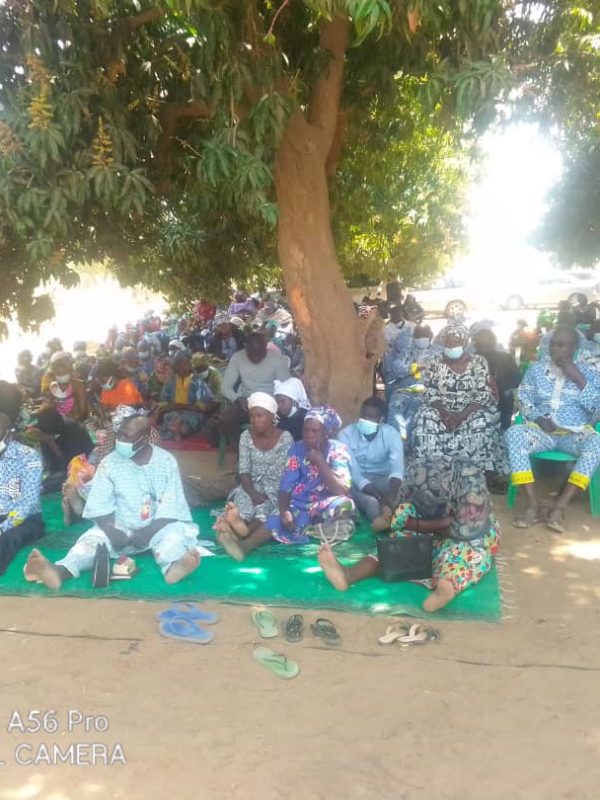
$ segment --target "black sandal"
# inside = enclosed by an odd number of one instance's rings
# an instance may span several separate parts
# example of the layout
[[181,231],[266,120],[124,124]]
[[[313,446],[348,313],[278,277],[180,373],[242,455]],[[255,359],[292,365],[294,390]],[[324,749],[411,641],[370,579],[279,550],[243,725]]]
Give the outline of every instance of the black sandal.
[[284,626],[284,632],[286,640],[290,643],[297,643],[303,639],[304,623],[304,619],[302,615],[298,614],[294,614],[287,619]]
[[322,639],[327,644],[332,646],[341,643],[341,638],[333,622],[325,618],[319,618],[310,626],[313,634],[317,637]]
[[102,543],[97,545],[92,571],[92,584],[94,588],[105,588],[109,586],[110,582],[110,563],[109,552],[106,544]]

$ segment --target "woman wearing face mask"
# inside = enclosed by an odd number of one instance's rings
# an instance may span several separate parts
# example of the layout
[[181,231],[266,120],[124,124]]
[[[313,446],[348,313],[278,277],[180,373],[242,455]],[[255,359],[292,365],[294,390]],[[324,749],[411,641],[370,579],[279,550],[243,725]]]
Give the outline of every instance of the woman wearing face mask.
[[240,441],[238,468],[241,483],[229,496],[224,515],[218,520],[215,529],[219,531],[229,531],[241,538],[246,537],[276,511],[280,481],[286,465],[289,450],[293,443],[292,435],[277,428],[277,404],[274,398],[265,393],[257,392],[249,395],[248,402],[250,421],[250,429],[243,432]]
[[42,379],[41,391],[48,404],[63,416],[82,422],[87,416],[87,404],[84,383],[73,376],[73,365],[70,355],[63,351],[57,351],[51,357],[49,366]]
[[295,441],[301,441],[303,434],[303,426],[305,415],[310,407],[310,403],[304,386],[300,379],[294,377],[283,381],[276,380],[274,386],[274,393],[278,408],[279,420],[279,428],[290,433]]
[[425,389],[421,406],[415,416],[413,451],[416,458],[443,456],[465,458],[483,471],[494,472],[503,475],[507,473],[506,457],[501,437],[500,416],[487,363],[482,356],[470,354],[465,350],[470,335],[465,326],[451,322],[440,335],[443,352],[431,358],[422,371],[422,381]]
[[440,347],[433,343],[433,336],[430,326],[419,324],[414,329],[408,361],[410,362],[409,375],[396,386],[390,398],[388,413],[388,423],[397,429],[404,439],[407,450],[411,450],[414,431],[414,418],[422,402],[424,388],[421,378],[421,373],[424,366],[431,357],[440,351]]
[[144,401],[139,391],[132,380],[123,376],[117,363],[111,360],[106,360],[99,363],[96,373],[96,378],[101,387],[100,404],[104,412],[113,411],[120,405],[139,407],[144,405]]

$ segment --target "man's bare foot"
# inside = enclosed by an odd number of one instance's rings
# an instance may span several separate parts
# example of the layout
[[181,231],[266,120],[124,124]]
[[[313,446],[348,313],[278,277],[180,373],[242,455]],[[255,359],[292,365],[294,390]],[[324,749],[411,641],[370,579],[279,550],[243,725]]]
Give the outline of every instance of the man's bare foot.
[[62,578],[56,566],[46,558],[42,554],[38,549],[33,549],[30,554],[23,570],[25,578],[31,582],[40,581],[48,588],[56,590],[60,589],[62,584]]
[[337,560],[331,546],[327,544],[323,544],[319,549],[318,554],[318,561],[326,577],[335,588],[341,591],[346,591],[349,586],[345,570],[343,566]]
[[423,609],[430,613],[436,612],[447,605],[455,596],[454,589],[450,581],[445,580],[439,580],[437,585],[433,592],[426,599],[423,604]]
[[239,541],[232,532],[223,531],[219,533],[217,537],[219,544],[223,547],[230,557],[237,561],[241,562],[245,559],[246,555]]
[[246,538],[249,534],[250,531],[246,522],[240,515],[239,510],[233,505],[229,506],[225,512],[225,520],[236,535],[240,538]]
[[180,581],[199,567],[200,563],[200,556],[196,550],[190,550],[179,560],[172,563],[165,575],[165,582],[168,584],[174,584]]

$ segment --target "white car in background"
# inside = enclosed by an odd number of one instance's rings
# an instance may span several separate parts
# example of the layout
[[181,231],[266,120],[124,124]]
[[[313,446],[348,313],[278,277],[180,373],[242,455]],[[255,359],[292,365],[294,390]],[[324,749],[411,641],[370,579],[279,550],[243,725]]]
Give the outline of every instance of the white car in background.
[[589,301],[600,300],[600,273],[592,270],[577,270],[573,272],[553,270],[539,275],[529,275],[525,272],[521,279],[512,286],[498,280],[498,276],[488,275],[488,282],[483,283],[484,275],[478,276],[477,280],[463,278],[450,274],[438,279],[428,289],[412,289],[407,291],[414,295],[426,314],[450,317],[463,315],[470,311],[486,308],[516,310],[523,308],[548,307],[556,307],[562,301],[574,302],[577,294],[584,293]]
[[504,295],[502,307],[511,310],[516,310],[526,307],[556,307],[562,301],[568,301],[574,303],[578,294],[584,294],[589,302],[600,300],[600,274],[593,271],[574,270],[576,271],[556,271],[548,272],[540,276],[524,276],[517,285]]

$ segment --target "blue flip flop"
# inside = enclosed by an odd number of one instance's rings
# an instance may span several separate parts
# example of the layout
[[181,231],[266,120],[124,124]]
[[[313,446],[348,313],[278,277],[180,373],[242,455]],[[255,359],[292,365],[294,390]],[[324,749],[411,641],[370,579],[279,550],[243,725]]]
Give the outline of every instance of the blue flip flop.
[[202,628],[193,622],[180,618],[161,622],[159,626],[159,631],[161,635],[167,638],[175,639],[197,644],[207,644],[211,642],[214,637],[213,633]]
[[201,622],[207,624],[213,624],[219,621],[218,613],[203,610],[191,603],[187,602],[181,602],[179,603],[174,603],[166,610],[161,611],[156,614],[156,618],[158,622],[179,619],[184,619],[190,621]]

